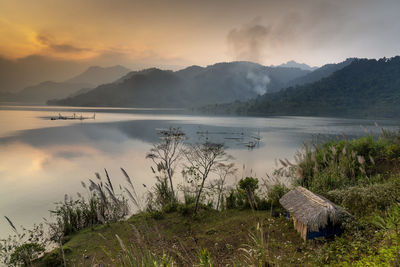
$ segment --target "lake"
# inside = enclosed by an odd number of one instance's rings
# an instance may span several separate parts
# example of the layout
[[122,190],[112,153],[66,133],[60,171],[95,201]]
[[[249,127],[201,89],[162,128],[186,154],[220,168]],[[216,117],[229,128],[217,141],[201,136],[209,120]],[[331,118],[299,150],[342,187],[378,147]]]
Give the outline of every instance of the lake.
[[[263,177],[274,170],[276,159],[285,158],[292,159],[296,151],[300,149],[304,141],[313,140],[319,142],[344,136],[352,138],[370,133],[378,134],[381,128],[397,129],[399,122],[391,120],[371,120],[313,117],[229,117],[186,115],[180,110],[98,108],[78,108],[35,106],[18,106],[0,105],[0,237],[4,237],[12,231],[3,216],[8,216],[17,225],[29,226],[36,222],[41,222],[43,217],[49,218],[49,211],[55,202],[63,200],[66,193],[75,196],[77,192],[86,193],[80,183],[94,177],[95,172],[103,173],[106,167],[114,184],[124,184],[124,178],[120,170],[122,166],[133,179],[138,192],[145,192],[144,183],[149,189],[155,180],[150,169],[151,162],[144,157],[153,144],[158,141],[157,130],[171,127],[180,127],[189,137],[189,142],[221,142],[226,145],[228,153],[232,155],[239,170],[236,179],[248,175]],[[96,120],[49,120],[57,115],[70,116],[75,113],[79,116],[91,116],[96,113]],[[256,143],[253,149],[246,146],[251,142]],[[261,139],[257,144],[254,136]]]

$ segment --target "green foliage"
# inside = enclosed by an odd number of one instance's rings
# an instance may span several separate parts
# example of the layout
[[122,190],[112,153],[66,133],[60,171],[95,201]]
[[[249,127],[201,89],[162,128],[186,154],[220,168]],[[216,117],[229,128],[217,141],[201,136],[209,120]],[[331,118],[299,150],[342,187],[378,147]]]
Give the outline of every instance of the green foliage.
[[242,259],[245,266],[262,267],[271,266],[268,256],[268,244],[265,238],[263,227],[259,224],[257,224],[256,232],[250,232],[249,237],[248,244],[243,245],[243,246],[240,250],[243,255]]
[[198,259],[199,263],[195,266],[204,267],[212,267],[214,266],[212,260],[211,256],[207,249],[201,249],[199,253],[198,254]]
[[103,199],[97,195],[91,195],[88,199],[82,198],[74,200],[70,197],[66,196],[65,201],[59,203],[51,213],[55,218],[57,227],[61,233],[65,236],[69,235],[87,227],[116,221],[124,219],[128,212],[127,200],[124,197],[113,199],[105,194]]
[[394,245],[386,246],[382,246],[377,252],[367,256],[355,262],[343,264],[345,266],[353,266],[357,267],[372,266],[399,266],[400,264],[400,245],[398,244],[392,244]]
[[13,252],[10,257],[10,262],[8,262],[12,265],[20,265],[29,266],[33,260],[37,259],[40,255],[44,253],[45,249],[45,248],[42,244],[34,243],[25,243],[15,248]]
[[164,252],[161,256],[151,252],[150,250],[145,249],[133,244],[127,247],[120,237],[117,234],[116,237],[120,245],[121,250],[115,260],[115,255],[108,254],[112,259],[113,262],[119,262],[119,266],[141,267],[145,266],[154,267],[170,267],[177,266],[173,258]]
[[195,207],[195,203],[190,203],[192,204],[183,204],[179,205],[177,210],[179,214],[183,215],[184,216],[190,216],[194,214]]
[[161,211],[154,210],[154,211],[149,212],[150,217],[157,220],[160,220],[164,218],[164,213]]
[[397,204],[393,206],[391,210],[386,212],[385,216],[381,216],[377,215],[374,219],[374,224],[385,231],[385,234],[390,235],[396,235],[400,237],[400,203],[397,203]]
[[178,202],[173,202],[175,203],[169,203],[165,205],[162,209],[162,212],[165,213],[171,213],[177,211],[179,204]]
[[381,183],[388,179],[387,172],[394,168],[400,155],[400,145],[397,140],[400,133],[394,133],[391,138],[382,135],[379,139],[375,139],[371,136],[364,137],[354,140],[344,140],[336,142],[331,141],[315,147],[312,150],[309,146],[305,146],[304,152],[298,155],[299,163],[295,166],[289,166],[299,177],[298,183],[303,186],[315,192],[326,192],[337,189],[341,189],[353,186],[369,185],[376,183]]
[[375,214],[371,222],[358,220],[349,217],[343,224],[346,233],[340,237],[336,237],[332,242],[326,242],[318,253],[315,259],[317,265],[348,266],[397,266],[400,262],[400,256],[399,252],[400,244],[400,233],[399,229],[400,223],[399,219],[400,215],[400,205],[396,204],[391,209],[387,211],[381,216]]
[[147,192],[147,211],[151,212],[151,211],[164,209],[165,206],[167,208],[165,209],[172,208],[175,204],[176,206],[176,200],[172,201],[171,199],[172,193],[170,188],[168,184],[168,179],[166,178],[162,178],[157,177],[157,181],[154,186],[152,191]]
[[268,198],[269,202],[272,206],[276,208],[281,207],[279,201],[282,197],[285,194],[290,190],[285,186],[282,184],[274,184],[269,190],[267,193]]
[[56,249],[52,251],[48,253],[47,253],[42,257],[41,262],[43,266],[48,267],[62,266],[63,264],[63,262],[60,249]]
[[378,60],[372,59],[354,59],[351,64],[335,72],[330,76],[318,81],[300,86],[292,87],[282,90],[276,93],[265,94],[249,101],[218,105],[207,108],[214,112],[265,115],[329,116],[368,117],[390,117],[397,118],[400,110],[397,100],[400,96],[398,89],[400,85],[400,57],[397,56],[389,59],[383,58]]
[[258,179],[256,178],[251,177],[247,177],[245,178],[240,180],[238,184],[239,185],[238,190],[241,190],[246,195],[247,201],[250,206],[252,209],[256,209],[257,208],[256,204],[256,199],[255,190],[258,189]]
[[400,201],[400,177],[395,176],[389,179],[387,182],[379,184],[374,184],[363,186],[354,186],[342,189],[333,190],[323,194],[329,199],[335,203],[344,207],[352,214],[360,216],[370,215],[377,212],[383,211],[391,207],[395,203]]
[[245,191],[247,195],[254,195],[256,189],[258,189],[258,179],[256,178],[251,177],[247,177],[245,178],[240,180],[238,186],[239,184],[239,188]]
[[16,235],[10,236],[6,239],[0,239],[0,264],[4,264],[8,266],[18,266],[22,265],[27,266],[31,266],[33,261],[43,254],[46,246],[49,242],[48,238],[45,234],[43,224],[34,225],[32,229],[27,229],[22,227],[21,229],[17,229],[8,217],[5,217],[14,231]]
[[240,180],[237,187],[235,189],[231,189],[229,193],[226,198],[226,205],[227,209],[245,209],[268,210],[272,208],[276,209],[280,209],[281,205],[279,204],[279,200],[288,190],[285,186],[281,184],[277,184],[269,185],[266,192],[261,191],[263,190],[258,190],[258,179],[251,177],[247,177]]

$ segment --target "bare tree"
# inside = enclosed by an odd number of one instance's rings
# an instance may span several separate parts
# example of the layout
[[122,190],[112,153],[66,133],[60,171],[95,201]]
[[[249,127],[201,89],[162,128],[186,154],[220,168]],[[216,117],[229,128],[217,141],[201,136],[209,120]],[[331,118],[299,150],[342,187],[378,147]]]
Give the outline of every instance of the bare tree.
[[234,163],[230,163],[228,164],[218,164],[220,165],[216,167],[216,172],[218,176],[218,178],[211,183],[211,187],[217,192],[217,199],[216,210],[219,210],[220,203],[222,202],[223,195],[225,190],[226,180],[227,177],[232,176],[236,174],[237,170],[235,167]]
[[[181,151],[183,143],[186,137],[184,133],[178,128],[174,128],[170,127],[169,129],[159,131],[160,143],[154,144],[150,151],[146,156],[147,159],[151,159],[154,163],[156,167],[158,173],[169,180],[170,185],[171,203],[175,202],[175,195],[173,183],[173,178],[177,164],[182,157]],[[152,168],[153,172],[157,172]],[[157,178],[162,179],[161,176]]]
[[225,151],[224,146],[221,144],[207,142],[202,144],[188,145],[184,152],[185,157],[187,161],[183,171],[183,175],[191,177],[193,182],[199,182],[196,198],[194,214],[197,214],[199,206],[199,203],[204,186],[206,180],[211,172],[215,172],[217,168],[229,161],[232,157],[228,155]]

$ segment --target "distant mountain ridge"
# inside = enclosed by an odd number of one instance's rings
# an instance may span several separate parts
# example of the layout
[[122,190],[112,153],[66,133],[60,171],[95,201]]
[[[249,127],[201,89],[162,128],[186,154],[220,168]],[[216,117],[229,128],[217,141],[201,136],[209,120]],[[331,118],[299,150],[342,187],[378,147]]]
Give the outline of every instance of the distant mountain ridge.
[[397,118],[400,111],[400,56],[388,59],[384,58],[378,60],[372,59],[353,59],[343,62],[346,66],[336,71],[331,75],[313,83],[307,83],[301,86],[291,87],[276,93],[268,94],[258,97],[252,100],[220,105],[209,106],[202,108],[203,111],[215,113],[221,113],[271,115],[326,116],[371,117],[390,117]]
[[49,104],[80,106],[118,106],[141,107],[193,107],[213,103],[226,103],[237,100],[250,99],[267,92],[275,92],[284,87],[286,83],[293,79],[306,75],[310,72],[296,68],[268,67],[249,62],[230,62],[228,63],[219,63],[206,67],[192,66],[176,72],[154,68],[128,73],[113,83],[101,85],[86,93],[65,99],[50,101]]
[[326,64],[319,68],[301,77],[296,78],[290,81],[287,85],[287,87],[299,85],[302,85],[315,82],[320,80],[331,75],[336,71],[342,69],[352,63],[352,61],[356,59],[357,58],[349,58],[345,60],[345,61],[337,63]]
[[67,97],[70,95],[83,88],[89,88],[93,86],[93,85],[85,83],[76,83],[60,82],[46,81],[34,86],[27,87],[17,94],[14,95],[14,100],[18,101],[23,102],[38,104],[45,103],[47,100],[62,97]]
[[287,62],[282,64],[278,65],[278,67],[295,68],[299,68],[304,70],[313,71],[319,68],[317,67],[312,67],[304,63],[299,63],[293,60],[291,60]]
[[105,83],[109,83],[114,81],[131,71],[131,70],[120,65],[108,67],[92,66],[90,67],[82,73],[72,78],[65,81],[65,82],[70,83],[85,83],[93,85],[94,87]]
[[94,88],[100,84],[112,82],[129,72],[130,70],[122,66],[118,65],[117,66],[105,67],[94,66],[90,67],[82,73],[74,77],[63,82],[46,81],[32,86],[27,87],[15,94],[9,94],[7,98],[3,98],[7,100],[31,103],[42,104],[51,99],[56,99],[63,98],[74,95],[78,92],[82,93],[87,91],[92,88]]

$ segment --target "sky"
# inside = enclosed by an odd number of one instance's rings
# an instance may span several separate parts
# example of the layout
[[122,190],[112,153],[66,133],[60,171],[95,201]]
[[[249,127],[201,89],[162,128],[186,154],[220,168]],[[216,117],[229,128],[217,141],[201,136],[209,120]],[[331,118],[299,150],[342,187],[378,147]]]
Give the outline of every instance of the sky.
[[276,65],[292,60],[315,66],[342,61],[350,57],[362,57],[371,58],[390,57],[400,54],[400,27],[398,12],[400,8],[400,1],[384,0],[238,0],[149,0],[143,1],[131,0],[0,0],[0,60],[20,63],[28,61],[33,65],[43,66],[49,62],[68,63],[73,69],[96,65],[108,66],[118,64],[137,69],[153,66],[170,69],[177,69],[194,64],[204,66],[223,61],[243,60],[256,62],[266,65]]

